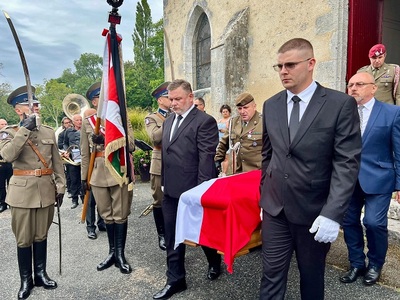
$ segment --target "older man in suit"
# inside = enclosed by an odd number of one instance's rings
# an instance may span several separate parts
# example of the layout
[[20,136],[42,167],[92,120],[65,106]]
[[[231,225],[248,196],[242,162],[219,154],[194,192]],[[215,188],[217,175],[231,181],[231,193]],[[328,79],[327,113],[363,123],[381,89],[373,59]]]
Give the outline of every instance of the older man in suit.
[[325,260],[331,244],[336,238],[357,178],[361,148],[361,140],[357,107],[353,98],[343,93],[323,87],[313,80],[313,71],[316,63],[311,42],[301,38],[295,38],[284,43],[278,50],[277,63],[274,68],[279,74],[282,84],[287,89],[266,100],[263,109],[263,134],[261,198],[260,203],[263,210],[262,235],[263,247],[262,251],[263,271],[260,293],[260,299],[284,299],[287,281],[287,275],[293,251],[295,251],[301,279],[300,283],[301,299],[324,299],[324,282]]
[[[343,222],[344,236],[348,249],[350,265],[350,270],[340,278],[341,283],[353,283],[359,275],[364,275],[363,284],[372,285],[376,283],[380,276],[382,267],[385,261],[388,243],[387,215],[393,191],[396,191],[396,201],[400,200],[400,108],[377,100],[374,95],[378,88],[374,81],[373,76],[367,73],[358,73],[350,79],[348,86],[348,93],[356,99],[359,110],[361,124],[362,142],[361,165],[356,186]],[[368,268],[365,264],[364,243],[363,230],[360,219],[363,207],[364,211],[363,223],[366,229],[366,235],[368,244]]]
[[[164,196],[162,206],[165,225],[165,235],[167,254],[167,282],[163,289],[153,295],[153,299],[167,299],[176,293],[186,290],[185,269],[184,263],[185,251],[185,245],[181,244],[174,250],[176,217],[179,198],[182,193],[205,181],[216,177],[217,175],[214,158],[219,138],[216,120],[212,117],[196,108],[193,102],[193,94],[190,83],[184,80],[178,79],[168,85],[168,96],[171,101],[172,108],[175,113],[166,119],[163,125],[162,148],[162,185],[164,189]],[[221,256],[213,249],[202,247],[206,255],[209,264],[207,278],[214,281],[220,274]]]

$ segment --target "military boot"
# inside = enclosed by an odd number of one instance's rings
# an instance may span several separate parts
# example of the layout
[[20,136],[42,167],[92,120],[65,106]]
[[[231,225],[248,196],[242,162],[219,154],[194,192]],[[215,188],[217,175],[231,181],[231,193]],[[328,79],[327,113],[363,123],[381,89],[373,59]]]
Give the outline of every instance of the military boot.
[[131,266],[129,264],[126,260],[124,254],[126,240],[127,232],[127,222],[120,224],[115,223],[115,261],[116,259],[115,266],[120,269],[121,273],[128,274],[132,272]]
[[164,220],[162,210],[162,208],[154,207],[153,208],[153,215],[158,235],[158,240],[159,248],[164,251],[166,251],[166,247],[164,231]]
[[115,264],[115,248],[114,244],[115,238],[115,225],[114,223],[112,224],[107,224],[105,225],[106,227],[108,239],[109,247],[109,253],[105,260],[98,265],[97,266],[97,270],[100,271],[104,270]]
[[18,247],[17,252],[18,263],[21,282],[20,288],[18,294],[18,299],[26,299],[29,297],[30,293],[34,286],[32,276],[32,247],[26,247],[22,248]]
[[34,242],[33,245],[34,270],[34,276],[35,286],[42,286],[46,289],[53,289],[57,288],[57,283],[53,280],[49,278],[46,271],[47,253],[47,239],[40,242]]

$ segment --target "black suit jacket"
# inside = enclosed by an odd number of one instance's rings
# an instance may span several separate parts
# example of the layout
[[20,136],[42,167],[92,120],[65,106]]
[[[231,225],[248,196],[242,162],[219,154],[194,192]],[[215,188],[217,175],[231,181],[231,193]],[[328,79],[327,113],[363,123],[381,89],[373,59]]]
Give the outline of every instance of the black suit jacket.
[[322,215],[339,223],[341,222],[354,188],[358,176],[361,147],[361,140],[359,118],[355,99],[343,93],[322,87],[319,84],[302,118],[298,131],[291,144],[289,140],[287,110],[287,94],[285,90],[272,97],[264,103],[263,112],[263,150],[261,198],[260,204],[264,210],[273,216],[278,215],[283,209],[288,220],[293,223],[303,225],[311,225],[318,215]]
[[216,121],[213,117],[195,108],[193,108],[181,123],[174,138],[170,142],[170,135],[175,115],[172,115],[166,119],[163,125],[162,148],[162,184],[164,187],[164,194],[173,198],[179,198],[182,193],[192,188],[205,181],[216,177],[217,173],[214,160],[219,139],[218,134],[218,129]]

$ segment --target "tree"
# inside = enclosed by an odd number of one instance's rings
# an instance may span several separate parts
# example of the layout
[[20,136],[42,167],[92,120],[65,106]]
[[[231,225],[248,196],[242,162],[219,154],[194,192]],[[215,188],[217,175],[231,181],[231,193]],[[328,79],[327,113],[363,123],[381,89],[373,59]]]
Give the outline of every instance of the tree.
[[7,100],[8,96],[12,91],[11,85],[7,83],[1,83],[0,86],[0,106],[2,107],[0,111],[0,118],[6,119],[5,120],[9,123],[7,124],[15,124],[19,122],[19,118],[17,114],[14,111],[13,107],[7,103]]
[[135,106],[150,109],[155,102],[151,95],[153,89],[164,81],[164,63],[163,56],[164,52],[163,45],[163,33],[162,20],[154,24],[152,23],[151,12],[147,0],[142,0],[137,3],[136,10],[136,22],[133,36],[134,50],[134,63],[125,63],[125,77],[127,84],[127,102],[128,106]]
[[96,54],[90,53],[83,53],[78,60],[74,60],[75,71],[69,68],[63,71],[62,76],[57,79],[58,83],[63,83],[75,93],[85,95],[87,90],[90,85],[97,81],[100,81],[102,76],[102,57]]
[[66,95],[74,92],[71,88],[67,87],[65,83],[59,83],[56,79],[51,79],[42,86],[37,87],[38,94],[41,104],[41,112],[42,122],[46,124],[50,125],[56,128],[59,126],[59,122],[62,118],[63,114],[62,102]]

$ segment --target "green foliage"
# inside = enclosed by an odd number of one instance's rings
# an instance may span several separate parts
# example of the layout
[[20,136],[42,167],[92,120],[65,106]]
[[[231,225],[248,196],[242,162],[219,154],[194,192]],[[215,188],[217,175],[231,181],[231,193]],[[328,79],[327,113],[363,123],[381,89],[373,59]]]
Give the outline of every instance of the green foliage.
[[0,118],[5,119],[9,125],[18,123],[19,122],[19,118],[17,114],[15,112],[13,107],[7,103],[7,100],[8,96],[12,91],[11,85],[6,83],[1,83],[0,86],[0,104],[1,108],[0,113]]

